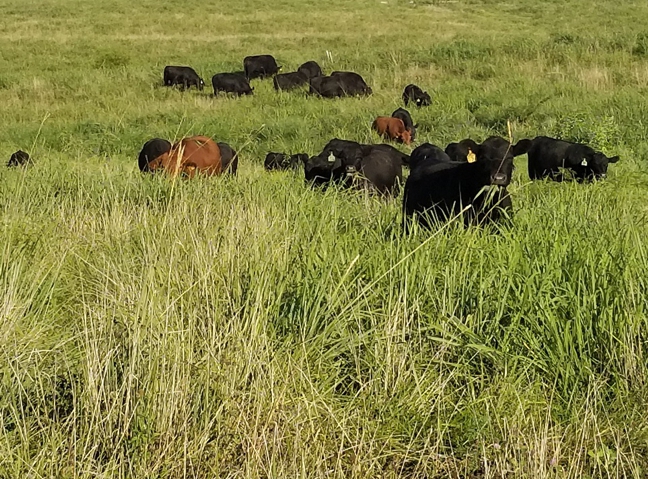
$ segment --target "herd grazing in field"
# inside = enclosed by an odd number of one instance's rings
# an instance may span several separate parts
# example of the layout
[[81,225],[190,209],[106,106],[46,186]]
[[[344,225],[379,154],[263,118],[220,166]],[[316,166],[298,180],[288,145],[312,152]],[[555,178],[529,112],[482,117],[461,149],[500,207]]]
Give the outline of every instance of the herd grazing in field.
[[[365,189],[390,197],[398,195],[405,166],[411,170],[404,186],[403,212],[405,230],[409,230],[409,220],[414,217],[422,226],[430,226],[431,222],[446,221],[462,213],[466,225],[497,221],[511,214],[512,202],[507,189],[513,175],[513,158],[527,153],[529,177],[533,180],[548,178],[559,182],[572,177],[581,182],[606,178],[608,164],[619,161],[619,156],[608,157],[586,145],[543,136],[521,140],[514,144],[501,137],[493,136],[480,143],[467,139],[448,144],[444,149],[429,143],[422,143],[408,155],[387,144],[365,144],[335,138],[328,142],[319,154],[268,152],[263,165],[267,171],[297,169],[303,166],[305,181],[312,185],[324,187],[330,184]],[[308,94],[326,98],[372,95],[372,89],[358,73],[347,71],[335,71],[327,76],[315,61],[306,61],[295,72],[279,73],[282,68],[271,55],[257,55],[244,58],[242,72],[225,72],[212,75],[213,94],[253,95],[254,89],[249,85],[252,79],[273,78],[274,90],[285,91],[308,87]],[[174,144],[165,139],[155,138],[145,143],[138,157],[139,171],[151,173],[162,171],[173,177],[179,176],[191,178],[198,173],[205,175],[237,174],[238,153],[229,145],[206,136],[197,135],[182,139]],[[377,116],[370,127],[385,139],[409,145],[415,141],[417,127],[408,111],[399,107],[389,116]],[[163,73],[164,86],[178,86],[183,90],[193,87],[203,91],[205,83],[192,67],[185,66],[165,66]],[[430,105],[432,100],[429,94],[416,85],[408,83],[402,94],[403,103],[421,108]],[[12,154],[7,166],[23,166],[33,162],[28,153],[20,150]]]

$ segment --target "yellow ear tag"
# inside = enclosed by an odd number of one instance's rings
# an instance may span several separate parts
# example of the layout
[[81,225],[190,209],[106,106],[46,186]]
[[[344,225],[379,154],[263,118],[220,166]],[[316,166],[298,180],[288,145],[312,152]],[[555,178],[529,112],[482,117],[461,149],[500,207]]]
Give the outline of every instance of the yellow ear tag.
[[469,163],[473,163],[476,162],[476,157],[475,153],[470,150],[467,156],[467,160]]
[[332,152],[331,151],[328,157],[328,162],[332,163],[336,161],[336,158]]

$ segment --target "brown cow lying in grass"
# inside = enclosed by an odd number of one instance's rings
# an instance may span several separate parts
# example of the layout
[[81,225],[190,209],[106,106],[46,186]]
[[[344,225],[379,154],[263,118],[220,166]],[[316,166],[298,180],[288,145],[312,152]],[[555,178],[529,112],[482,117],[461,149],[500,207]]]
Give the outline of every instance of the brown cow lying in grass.
[[211,138],[204,136],[192,136],[181,140],[173,145],[169,151],[162,154],[148,163],[148,170],[152,172],[159,170],[165,170],[170,176],[175,177],[179,174],[185,175],[190,178],[194,177],[197,171],[207,175],[220,175],[223,171],[220,147]]

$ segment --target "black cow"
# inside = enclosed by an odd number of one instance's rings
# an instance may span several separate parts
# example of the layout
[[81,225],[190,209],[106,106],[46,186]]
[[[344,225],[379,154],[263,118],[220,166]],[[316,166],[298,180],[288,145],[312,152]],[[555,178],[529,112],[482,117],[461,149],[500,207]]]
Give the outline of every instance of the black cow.
[[248,95],[252,94],[254,89],[250,87],[248,80],[243,76],[236,73],[221,73],[213,75],[212,79],[212,84],[214,91],[214,95],[218,95],[218,92],[233,93],[239,96],[244,95],[242,94]]
[[343,90],[348,95],[369,95],[373,93],[371,88],[367,84],[363,78],[358,73],[346,71],[333,71],[330,76],[338,79]]
[[[427,143],[415,149],[412,153],[410,161],[411,174],[406,181],[403,208],[403,219],[406,232],[411,218],[414,214],[421,225],[429,227],[431,221],[445,221],[458,214],[465,208],[469,207],[464,213],[464,224],[480,224],[487,221],[497,221],[504,211],[511,212],[512,204],[506,188],[510,182],[513,169],[513,157],[521,152],[513,148],[508,141],[498,137],[491,137],[476,148],[476,161],[472,163],[452,161],[446,153],[436,146]],[[485,187],[495,187],[494,191],[482,191]]]
[[397,196],[399,192],[402,182],[402,165],[400,161],[395,161],[389,151],[381,148],[372,148],[365,156],[353,163],[345,163],[346,185],[353,186],[375,191],[382,195]]
[[221,157],[222,171],[227,172],[233,175],[236,175],[238,166],[238,153],[228,144],[224,142],[218,142],[217,144],[220,150]]
[[322,70],[318,63],[314,61],[308,61],[299,66],[300,67],[296,70],[306,75],[308,79],[320,76],[324,76]]
[[7,167],[27,166],[32,163],[32,159],[28,153],[22,150],[18,150],[12,154],[7,164]]
[[560,172],[561,168],[570,170],[575,178],[580,181],[606,178],[609,163],[615,163],[619,160],[618,156],[608,157],[604,154],[596,151],[587,145],[560,140],[544,136],[539,136],[532,140],[522,140],[517,144],[528,150],[528,169],[529,177],[533,180],[548,177],[556,181],[563,181],[566,177]]
[[144,145],[138,156],[138,166],[141,172],[149,172],[151,171],[148,166],[151,161],[170,151],[172,146],[168,140],[159,138],[155,138],[147,141]]
[[335,139],[326,144],[322,152],[306,161],[304,167],[306,180],[316,185],[324,185],[333,182],[349,187],[353,185],[376,191],[384,195],[397,195],[402,179],[402,165],[408,163],[408,157],[389,145],[365,145],[352,141]]
[[319,95],[325,98],[332,98],[345,96],[345,93],[340,83],[336,78],[328,76],[323,76],[319,77],[311,78],[309,82],[309,93]]
[[429,94],[416,85],[412,84],[408,84],[404,89],[402,97],[406,107],[410,101],[414,102],[417,107],[428,106],[431,104],[431,98]]
[[416,136],[416,130],[419,125],[414,125],[412,118],[409,112],[403,108],[399,108],[393,112],[391,116],[394,118],[398,118],[402,120],[405,127],[410,133],[411,141],[414,141]]
[[336,158],[348,161],[353,161],[364,156],[367,146],[354,141],[338,139],[336,138],[329,141],[324,147],[320,154],[326,155],[327,157],[331,154]]
[[244,67],[245,75],[248,79],[265,78],[276,74],[282,67],[277,65],[275,58],[270,55],[258,55],[254,56],[248,56],[244,58]]
[[204,81],[199,76],[193,68],[185,66],[165,66],[163,75],[164,77],[164,82],[165,86],[181,85],[183,89],[187,89],[192,86],[196,86],[199,90],[203,90],[204,86]]
[[300,72],[290,72],[292,73],[278,74],[274,77],[273,82],[275,90],[290,90],[299,87],[308,83],[308,77],[304,73]]
[[367,95],[372,93],[371,88],[367,86],[360,76],[351,72],[334,72],[336,75],[316,77],[310,79],[310,93],[319,95],[326,98],[330,98],[357,95]]
[[264,163],[264,168],[269,171],[278,170],[283,170],[296,169],[299,165],[307,162],[309,158],[308,154],[302,153],[290,155],[283,153],[270,152],[266,156]]
[[339,158],[348,162],[353,162],[360,158],[367,155],[373,150],[380,150],[388,154],[391,158],[393,162],[405,166],[409,165],[410,157],[392,146],[387,144],[373,144],[369,145],[347,140],[342,140],[336,138],[328,142],[320,153],[328,157],[332,153],[334,157]]

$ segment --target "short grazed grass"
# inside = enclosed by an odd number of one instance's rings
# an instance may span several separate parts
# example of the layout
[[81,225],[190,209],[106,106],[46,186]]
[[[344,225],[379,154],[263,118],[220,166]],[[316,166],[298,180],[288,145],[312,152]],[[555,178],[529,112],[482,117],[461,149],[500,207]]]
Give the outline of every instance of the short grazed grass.
[[[0,9],[0,159],[21,148],[33,154],[36,164],[27,170],[0,169],[0,477],[458,478],[644,478],[648,472],[648,337],[648,223],[648,4],[620,2],[380,1],[181,2],[151,1],[8,0]],[[412,81],[433,94],[433,106],[413,113],[421,140],[441,145],[469,136],[478,140],[511,129],[515,139],[544,134],[591,143],[606,153],[622,155],[605,182],[588,185],[528,182],[525,157],[517,158],[512,191],[515,212],[512,225],[491,229],[464,229],[456,223],[403,236],[399,200],[387,201],[357,192],[309,189],[299,173],[265,173],[261,166],[266,151],[316,152],[332,137],[377,143],[370,121],[399,107],[402,88]],[[374,89],[374,96],[328,101],[294,93],[275,93],[270,81],[254,81],[255,95],[243,98],[212,98],[209,84],[213,73],[240,70],[245,54],[273,53],[287,72],[314,58],[325,68],[359,71]],[[239,176],[176,182],[139,175],[135,156],[149,137],[178,138],[190,134],[207,134],[241,151]],[[165,64],[194,66],[209,86],[203,91],[180,92],[160,86]]]

